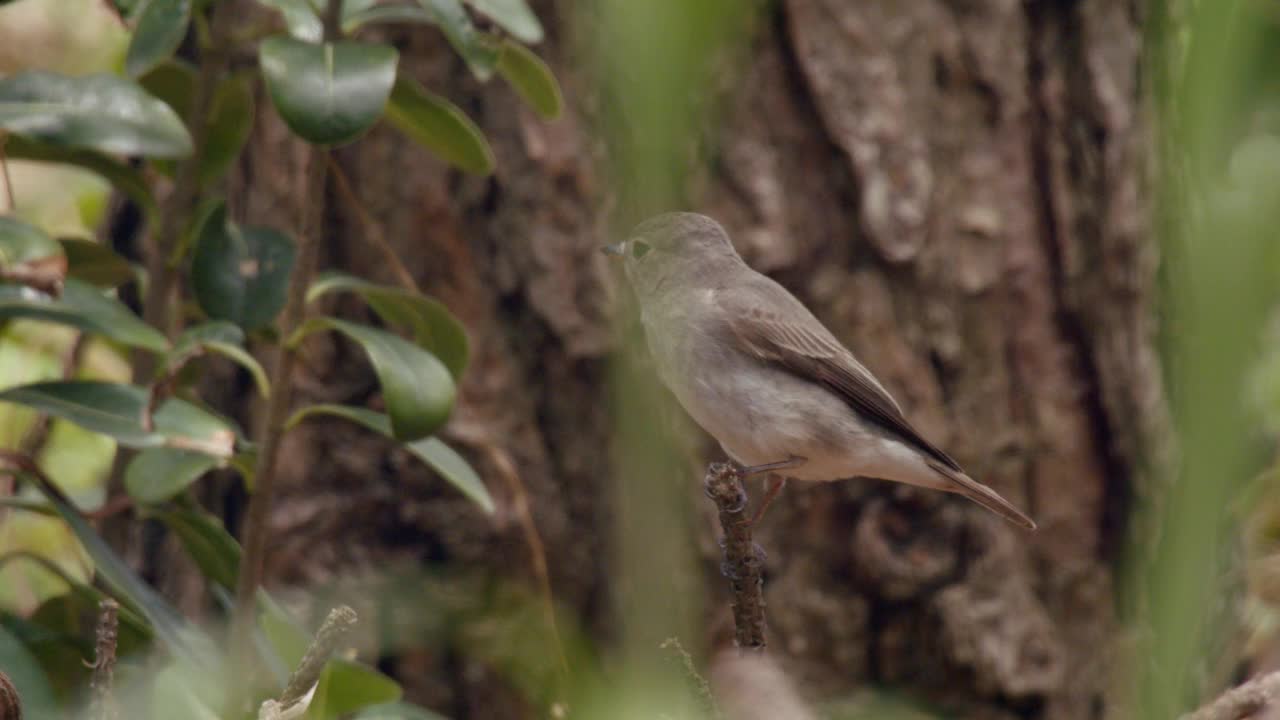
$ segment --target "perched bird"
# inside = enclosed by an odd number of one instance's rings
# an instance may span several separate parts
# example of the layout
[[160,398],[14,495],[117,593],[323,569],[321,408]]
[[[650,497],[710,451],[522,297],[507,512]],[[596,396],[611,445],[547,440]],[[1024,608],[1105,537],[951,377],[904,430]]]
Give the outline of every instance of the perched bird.
[[1017,525],[1033,530],[1036,523],[994,491],[967,475],[951,457],[923,437],[904,417],[898,404],[877,380],[800,301],[778,283],[750,268],[734,249],[726,232],[715,220],[700,214],[683,212],[658,215],[638,225],[625,240],[603,249],[625,262],[625,274],[639,304],[647,342],[660,377],[695,421],[718,441],[728,455],[744,467],[743,475],[770,473],[773,482],[755,518],[760,517],[787,479],[825,481],[860,476],[894,481],[960,494]]

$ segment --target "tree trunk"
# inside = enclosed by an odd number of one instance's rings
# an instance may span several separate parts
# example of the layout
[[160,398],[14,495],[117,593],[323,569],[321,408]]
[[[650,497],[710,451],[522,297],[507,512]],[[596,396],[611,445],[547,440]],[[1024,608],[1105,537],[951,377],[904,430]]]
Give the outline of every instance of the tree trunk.
[[[737,68],[699,209],[723,221],[746,260],[793,290],[880,377],[921,431],[1040,523],[1038,533],[1023,533],[957,498],[864,480],[788,488],[756,535],[766,550],[771,652],[811,700],[831,700],[873,684],[888,684],[968,717],[1088,718],[1107,714],[1117,645],[1115,573],[1133,497],[1142,487],[1139,459],[1162,427],[1163,405],[1152,318],[1156,250],[1146,231],[1137,1],[895,0],[785,0],[769,8]],[[406,70],[465,108],[482,125],[498,156],[498,172],[485,180],[460,175],[384,128],[337,154],[363,202],[424,288],[447,304],[469,328],[474,349],[451,433],[499,500],[497,516],[487,519],[405,454],[335,421],[290,434],[267,577],[278,587],[425,564],[500,605],[508,592],[536,596],[537,580],[518,513],[522,485],[546,551],[556,600],[596,642],[607,646],[611,633],[608,365],[612,282],[599,253],[610,193],[598,168],[602,150],[590,130],[595,95],[568,38],[573,2],[536,3],[551,36],[541,49],[564,84],[568,115],[553,124],[538,121],[502,83],[477,84],[434,30],[395,31]],[[413,698],[456,718],[534,717],[539,696],[475,627],[436,632],[368,600],[363,624],[384,629],[382,650]],[[258,131],[236,182],[232,206],[246,222],[293,225],[300,161],[263,98]],[[377,385],[355,349],[319,338],[307,344],[300,399],[361,403],[374,400]],[[386,283],[396,282],[348,206],[333,192],[324,263]],[[707,511],[701,531],[712,570],[714,525],[692,470],[688,500]],[[448,605],[446,593],[423,600],[425,616]],[[338,312],[363,314],[358,304],[339,301]],[[720,459],[715,445],[705,442],[702,460]]]

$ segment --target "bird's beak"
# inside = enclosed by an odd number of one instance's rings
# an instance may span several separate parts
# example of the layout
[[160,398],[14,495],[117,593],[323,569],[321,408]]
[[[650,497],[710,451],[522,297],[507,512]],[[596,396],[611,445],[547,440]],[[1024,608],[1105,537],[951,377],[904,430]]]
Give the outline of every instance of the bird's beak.
[[625,240],[601,247],[602,252],[607,255],[620,257],[625,255]]

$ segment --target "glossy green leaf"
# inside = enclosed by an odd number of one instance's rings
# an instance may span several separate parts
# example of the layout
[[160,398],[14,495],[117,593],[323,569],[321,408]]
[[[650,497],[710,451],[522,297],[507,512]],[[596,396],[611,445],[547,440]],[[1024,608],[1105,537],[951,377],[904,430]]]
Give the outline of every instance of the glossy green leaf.
[[343,659],[333,659],[327,665],[321,676],[315,693],[308,708],[307,717],[317,720],[335,720],[367,706],[392,702],[400,699],[402,691],[398,683],[380,672],[363,664]]
[[227,218],[225,206],[220,206],[209,215],[199,233],[192,259],[191,276],[194,293],[200,306],[210,318],[231,321],[249,332],[272,322],[285,304],[289,279],[295,259],[294,243],[286,236],[269,228],[241,228]]
[[498,45],[476,29],[460,0],[418,0],[419,5],[372,5],[363,9],[353,10],[345,5],[344,31],[350,32],[364,25],[387,22],[408,22],[434,25],[440,28],[451,45],[465,61],[475,76],[481,80],[486,80],[491,77],[498,57]]
[[[493,500],[479,476],[464,458],[446,444],[433,437],[406,443],[405,448],[416,457],[433,469],[457,489],[488,513],[494,512]],[[313,415],[325,415],[339,417],[356,423],[392,439],[390,419],[386,415],[364,408],[350,406],[321,404],[304,407],[295,413],[288,422],[288,426],[294,425]]]
[[125,63],[127,72],[132,76],[139,77],[172,56],[186,35],[192,12],[192,0],[148,0],[147,4],[142,8],[128,48]]
[[465,329],[443,304],[433,299],[400,288],[377,285],[354,276],[335,272],[325,274],[315,280],[307,292],[308,303],[329,292],[348,291],[357,294],[377,313],[384,323],[409,332],[416,343],[436,355],[448,368],[455,379],[459,379],[468,360],[469,344]]
[[114,288],[135,279],[135,269],[127,260],[102,243],[80,238],[58,238],[67,261],[67,276],[81,282],[103,288]]
[[483,175],[491,173],[495,164],[495,157],[481,130],[455,105],[446,99],[430,92],[411,79],[401,75],[396,81],[387,110],[387,120],[413,140],[451,164],[467,172]]
[[200,161],[199,176],[201,183],[207,184],[217,179],[227,170],[240,154],[251,134],[254,114],[253,91],[251,79],[243,74],[226,79],[220,83],[215,93],[208,121],[208,133]]
[[39,663],[20,639],[6,628],[0,625],[0,665],[17,692],[22,703],[25,714],[29,717],[55,717],[58,710],[52,688]]
[[238,326],[226,321],[213,321],[189,328],[179,336],[164,363],[167,374],[173,374],[194,357],[208,353],[219,354],[238,364],[249,373],[263,398],[269,395],[270,384],[264,369],[257,360],[242,347],[245,338],[244,333]]
[[141,171],[97,151],[52,145],[34,141],[16,135],[10,136],[4,148],[7,158],[72,165],[91,171],[105,179],[139,205],[145,214],[152,218],[156,216],[158,209],[148,183]]
[[144,616],[158,636],[172,651],[179,652],[202,664],[210,663],[216,652],[214,644],[196,628],[185,621],[182,616],[138,576],[92,528],[77,509],[58,488],[37,475],[25,475],[51,503],[60,516],[68,525],[93,561],[97,572],[129,605]]
[[547,119],[553,119],[559,116],[562,111],[563,101],[559,85],[549,66],[540,58],[526,47],[507,39],[503,44],[497,67],[498,71],[512,86],[516,91],[538,114]]
[[311,332],[330,330],[339,332],[358,344],[364,349],[378,377],[388,411],[393,436],[399,440],[415,440],[430,435],[447,421],[455,396],[455,387],[448,370],[434,355],[390,332],[330,317],[321,317],[307,321],[289,341],[292,345]]
[[156,352],[165,352],[168,348],[168,341],[161,333],[145,323],[118,301],[106,295],[98,289],[79,280],[68,278],[61,294],[58,298],[22,286],[0,285],[0,318],[29,318],[73,326],[123,344]]
[[468,4],[492,20],[520,41],[527,43],[539,43],[544,35],[542,25],[525,0],[467,0]]
[[169,397],[153,414],[153,427],[148,431],[141,423],[150,396],[144,388],[121,384],[95,381],[52,381],[14,387],[0,392],[0,401],[21,404],[75,424],[87,430],[109,436],[122,445],[135,448],[173,447],[199,451],[219,457],[230,457],[239,432],[228,422],[182,399]]
[[218,518],[202,510],[181,508],[158,513],[158,518],[173,531],[206,578],[227,589],[234,589],[237,579],[242,549],[235,540],[226,530]]
[[145,504],[157,504],[168,500],[182,492],[200,477],[219,465],[219,459],[202,453],[172,448],[161,447],[147,449],[140,452],[131,460],[125,471],[124,484],[129,494],[135,501]]
[[67,260],[60,245],[38,228],[10,216],[0,216],[0,280],[26,284],[36,288],[58,290],[66,276]]
[[88,149],[112,154],[160,157],[176,157],[190,155],[192,148],[191,139],[181,120],[164,102],[150,95],[136,83],[119,77],[103,74],[80,77],[69,77],[42,71],[28,71],[0,80],[0,127],[27,138],[58,147]]
[[404,702],[392,702],[366,707],[355,714],[352,720],[447,720],[446,717],[424,708]]
[[359,136],[376,122],[382,114],[396,76],[397,52],[391,46],[343,41],[334,43],[316,44],[286,37],[271,37],[260,45],[260,63],[270,96],[279,114],[296,134],[311,143],[329,145],[347,142]]

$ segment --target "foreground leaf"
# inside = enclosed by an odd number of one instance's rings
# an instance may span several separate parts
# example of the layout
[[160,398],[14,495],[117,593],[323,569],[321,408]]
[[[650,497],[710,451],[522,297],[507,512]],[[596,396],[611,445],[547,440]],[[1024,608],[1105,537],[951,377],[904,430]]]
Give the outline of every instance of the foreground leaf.
[[498,71],[512,86],[521,97],[543,118],[556,119],[562,111],[563,100],[559,85],[549,66],[540,58],[526,47],[510,40],[504,40],[497,67]]
[[[435,437],[413,441],[404,445],[407,450],[438,473],[447,481],[482,508],[487,514],[494,511],[493,500],[479,476],[466,460],[450,447]],[[323,404],[304,407],[288,420],[287,426],[291,427],[313,415],[325,415],[342,418],[361,425],[388,438],[393,438],[390,420],[386,415],[364,408],[348,406]]]
[[117,77],[103,74],[80,77],[69,77],[42,71],[27,71],[0,81],[0,127],[27,138],[60,147],[88,149],[112,154],[160,157],[177,157],[189,155],[192,150],[191,140],[183,123],[165,103],[151,96],[136,83]]
[[539,43],[543,38],[544,33],[540,22],[524,0],[466,0],[470,5],[489,18],[516,38],[526,43]]
[[179,336],[164,363],[166,374],[173,375],[192,359],[202,354],[213,353],[226,357],[248,371],[263,398],[269,395],[270,385],[265,371],[258,361],[241,346],[245,340],[244,332],[237,326],[227,321],[214,321],[189,328]]
[[433,353],[448,367],[455,380],[460,377],[468,359],[469,345],[465,329],[443,304],[431,298],[399,288],[378,285],[354,276],[335,272],[327,273],[316,279],[308,290],[306,298],[309,303],[329,292],[348,291],[359,295],[378,315],[387,324],[409,332],[417,344]]
[[352,720],[448,720],[445,716],[441,715],[422,707],[401,702],[393,702],[366,707],[355,714]]
[[332,659],[322,673],[315,693],[309,705],[308,717],[320,720],[334,720],[367,706],[392,702],[400,699],[402,691],[398,683],[379,671],[360,663],[342,659]]
[[87,430],[111,437],[125,447],[142,448],[168,447],[194,450],[219,457],[230,457],[238,434],[226,421],[182,399],[169,397],[153,414],[153,429],[144,429],[142,422],[149,396],[146,390],[136,386],[105,382],[104,381],[54,381],[18,386],[0,392],[0,401],[20,404],[73,423]]
[[220,464],[219,458],[202,453],[174,448],[161,447],[142,450],[130,461],[125,471],[124,484],[129,494],[135,501],[145,504],[156,504],[164,502],[179,494],[200,477]]
[[225,206],[219,206],[209,214],[199,233],[192,258],[191,275],[194,293],[200,306],[210,318],[231,321],[248,332],[271,323],[285,304],[289,279],[295,259],[294,243],[286,236],[269,228],[241,228],[227,218]]
[[133,280],[136,274],[132,265],[124,258],[102,243],[80,238],[58,238],[67,261],[67,276],[81,282],[103,288],[114,288]]
[[8,158],[72,165],[88,170],[102,177],[137,203],[149,218],[154,218],[159,211],[147,181],[141,172],[98,151],[51,145],[14,135],[9,138],[5,147],[5,153]]
[[260,45],[260,63],[270,96],[278,112],[293,132],[313,144],[330,145],[350,141],[371,127],[381,115],[395,79],[398,54],[395,49],[385,45],[348,42],[317,44],[286,37],[271,37]]
[[433,94],[411,79],[401,76],[396,81],[387,110],[387,119],[411,139],[458,168],[474,174],[487,175],[493,171],[495,160],[493,153],[481,130],[455,105],[443,97]]
[[101,335],[113,341],[155,352],[163,352],[168,349],[168,341],[159,331],[146,324],[118,301],[105,295],[98,289],[79,280],[68,277],[59,298],[24,287],[0,284],[0,318],[29,318],[73,326],[88,332]]
[[67,260],[60,245],[38,228],[8,216],[0,216],[0,280],[11,281],[36,288],[54,291],[59,291],[67,272]]
[[125,63],[127,72],[134,77],[142,75],[172,56],[185,37],[191,16],[192,0],[149,0],[139,15],[128,49]]
[[241,548],[215,516],[202,510],[182,508],[159,513],[158,517],[176,534],[188,553],[196,563],[205,577],[227,589],[234,589],[239,571]]
[[310,319],[288,341],[293,346],[308,334],[318,331],[331,330],[339,332],[364,348],[378,378],[388,411],[393,436],[400,441],[416,440],[431,434],[446,422],[453,406],[456,389],[448,370],[434,355],[392,333],[362,325],[328,317]]

